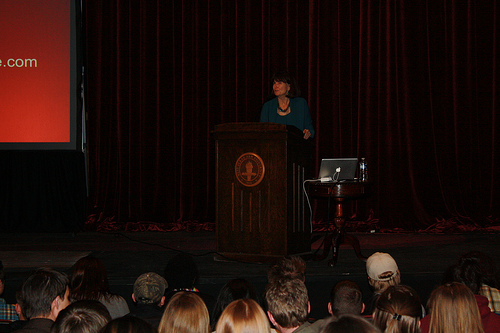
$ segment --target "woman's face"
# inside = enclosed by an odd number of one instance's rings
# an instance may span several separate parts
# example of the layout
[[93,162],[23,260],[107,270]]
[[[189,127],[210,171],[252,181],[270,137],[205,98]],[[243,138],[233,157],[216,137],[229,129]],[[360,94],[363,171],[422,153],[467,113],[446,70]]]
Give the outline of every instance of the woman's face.
[[274,94],[278,97],[287,95],[289,90],[290,90],[290,84],[284,82],[278,81],[274,81],[273,86],[273,90]]

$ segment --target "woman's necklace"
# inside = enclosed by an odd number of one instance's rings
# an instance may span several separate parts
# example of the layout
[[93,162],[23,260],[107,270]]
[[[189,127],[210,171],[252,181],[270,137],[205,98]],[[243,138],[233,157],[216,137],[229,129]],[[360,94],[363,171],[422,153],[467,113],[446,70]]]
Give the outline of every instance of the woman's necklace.
[[285,108],[281,108],[280,104],[280,100],[278,98],[278,108],[277,112],[280,116],[284,116],[290,113],[291,112],[289,102],[290,101],[288,98],[288,103],[287,103]]

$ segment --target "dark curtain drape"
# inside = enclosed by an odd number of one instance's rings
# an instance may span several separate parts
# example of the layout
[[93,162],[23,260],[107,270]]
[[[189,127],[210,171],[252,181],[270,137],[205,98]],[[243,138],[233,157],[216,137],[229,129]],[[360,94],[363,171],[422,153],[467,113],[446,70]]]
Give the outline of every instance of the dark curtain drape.
[[261,106],[271,91],[270,77],[275,70],[286,68],[297,78],[303,95],[308,101],[316,130],[314,164],[316,170],[322,157],[366,157],[375,192],[363,205],[364,217],[377,221],[380,228],[394,230],[443,230],[445,224],[451,221],[460,228],[494,228],[499,222],[500,184],[496,176],[499,165],[498,72],[498,7],[496,1],[455,1],[433,0],[412,1],[278,0],[234,1],[217,0],[132,0],[128,1],[87,1],[86,6],[87,56],[87,100],[90,186],[88,227],[140,230],[213,229],[215,218],[215,170],[214,141],[210,133],[220,123],[258,121]]
[[86,219],[86,195],[85,162],[84,153],[76,151],[7,151],[0,151],[0,232],[4,233],[55,232],[62,233],[79,231],[83,230]]

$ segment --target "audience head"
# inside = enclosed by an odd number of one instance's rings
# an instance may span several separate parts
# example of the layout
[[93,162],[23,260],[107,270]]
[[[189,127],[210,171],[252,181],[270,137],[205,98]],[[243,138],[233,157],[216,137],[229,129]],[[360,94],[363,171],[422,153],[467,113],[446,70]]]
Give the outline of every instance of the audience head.
[[216,333],[235,333],[258,332],[270,332],[270,327],[269,320],[264,312],[257,302],[251,299],[238,299],[228,305],[221,315],[216,327]]
[[28,319],[39,318],[47,318],[55,320],[60,311],[70,304],[69,300],[68,277],[64,274],[49,268],[39,268],[30,274],[21,287],[21,299],[22,311]]
[[161,320],[158,331],[161,333],[168,333],[172,332],[177,333],[206,333],[210,332],[210,319],[207,307],[201,298],[193,292],[185,292],[181,291],[174,294],[167,305]]
[[479,251],[472,251],[464,254],[459,260],[475,260],[478,262],[482,278],[482,283],[483,283],[491,287],[498,288],[500,287],[500,284],[498,278],[498,269],[493,258],[483,252]]
[[102,261],[93,256],[90,255],[79,259],[74,265],[73,264],[70,285],[70,298],[73,300],[80,300],[85,299],[98,300],[109,294],[109,284],[105,267]]
[[144,320],[140,318],[132,316],[123,316],[110,321],[101,329],[100,333],[156,333],[157,331],[153,326]]
[[184,253],[179,253],[169,260],[167,264],[164,273],[164,277],[168,282],[170,290],[188,289],[192,289],[196,283],[199,277],[198,268],[191,255]]
[[212,319],[215,327],[216,323],[221,314],[228,305],[235,300],[242,299],[252,299],[258,301],[257,293],[253,285],[249,281],[245,279],[237,278],[229,281],[222,287],[219,293],[213,310]]
[[335,285],[332,289],[330,296],[330,301],[328,305],[328,309],[330,314],[337,316],[344,314],[348,314],[359,315],[363,312],[365,307],[363,301],[362,293],[360,288],[354,281],[348,280],[342,280]]
[[471,290],[462,283],[453,282],[438,287],[432,292],[427,305],[430,313],[429,333],[435,332],[450,333],[463,332],[472,333],[483,333],[481,317],[475,297]]
[[277,280],[285,278],[286,279],[291,279],[296,278],[305,281],[305,277],[306,263],[301,257],[297,256],[285,256],[280,259],[269,268],[268,273],[268,282],[271,283]]
[[165,298],[164,294],[166,289],[168,285],[167,281],[159,275],[153,272],[148,272],[150,273],[145,273],[139,276],[136,280],[133,287],[133,292],[132,296],[133,300],[139,304],[154,304],[159,306],[163,306]]
[[400,282],[400,272],[397,265],[396,261],[389,254],[380,252],[376,252],[370,256],[367,260],[366,265],[366,269],[368,276],[369,284],[374,288],[376,292],[381,293],[388,287],[392,285],[398,285]]
[[19,319],[24,321],[28,319],[27,318],[24,314],[23,309],[22,311],[23,306],[22,295],[22,285],[16,292],[16,301],[15,308],[16,312],[18,315]]
[[266,286],[265,298],[267,304],[269,320],[277,327],[288,328],[298,327],[306,322],[310,309],[308,294],[308,292],[304,282],[299,279],[290,279],[286,280],[281,280],[270,283]]
[[414,289],[408,286],[402,285],[388,287],[379,297],[376,303],[376,307],[373,313],[373,323],[383,332],[393,332],[420,333],[420,321],[422,314],[422,307],[420,299],[418,295]]
[[347,314],[343,314],[338,317],[331,317],[323,327],[319,333],[382,333],[379,329],[367,320],[359,315]]
[[60,312],[56,320],[51,329],[51,333],[96,333],[108,323],[111,319],[109,312],[105,306],[101,302],[93,300],[81,300],[73,303]]
[[463,284],[469,288],[474,294],[479,294],[483,279],[482,277],[481,268],[478,261],[474,258],[460,258],[457,264],[453,265],[446,270],[444,277],[443,284],[454,282],[458,282]]

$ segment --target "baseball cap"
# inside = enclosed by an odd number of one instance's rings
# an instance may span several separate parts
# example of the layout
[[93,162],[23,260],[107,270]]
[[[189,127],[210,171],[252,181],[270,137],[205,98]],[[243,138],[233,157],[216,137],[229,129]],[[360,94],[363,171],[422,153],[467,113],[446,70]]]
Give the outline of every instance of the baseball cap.
[[370,278],[377,281],[386,281],[392,279],[396,275],[398,271],[398,267],[395,261],[392,256],[387,253],[376,252],[367,259],[366,266],[367,273]]
[[135,282],[133,288],[134,295],[137,302],[143,304],[149,304],[158,303],[164,295],[165,291],[168,286],[167,281],[161,276],[153,272],[148,272],[150,273],[145,273],[138,277]]

